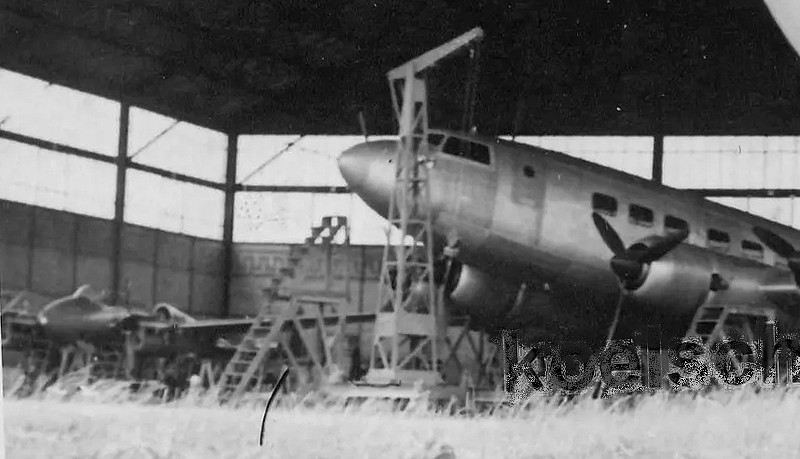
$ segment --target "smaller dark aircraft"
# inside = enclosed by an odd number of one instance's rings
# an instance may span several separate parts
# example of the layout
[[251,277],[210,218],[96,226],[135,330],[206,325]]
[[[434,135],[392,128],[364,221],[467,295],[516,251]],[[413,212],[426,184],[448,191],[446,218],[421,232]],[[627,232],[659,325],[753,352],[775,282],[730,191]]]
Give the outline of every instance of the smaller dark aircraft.
[[76,347],[90,350],[113,349],[138,356],[175,358],[180,355],[191,354],[196,358],[221,357],[232,352],[231,340],[237,342],[252,324],[252,319],[222,319],[198,320],[165,303],[159,303],[149,312],[139,309],[105,304],[102,300],[103,294],[93,294],[89,285],[83,285],[71,295],[51,301],[38,311],[22,310],[11,308],[2,312],[3,349],[9,351],[25,351],[30,349],[35,341],[44,342],[61,349]]

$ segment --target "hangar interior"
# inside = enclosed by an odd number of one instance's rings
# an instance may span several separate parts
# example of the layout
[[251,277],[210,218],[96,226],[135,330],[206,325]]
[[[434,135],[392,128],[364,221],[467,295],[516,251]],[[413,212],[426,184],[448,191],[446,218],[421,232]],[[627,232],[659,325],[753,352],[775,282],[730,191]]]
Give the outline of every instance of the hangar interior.
[[[286,264],[290,246],[302,243],[310,231],[325,215],[341,215],[349,218],[352,249],[350,265],[355,313],[373,309],[387,222],[346,190],[336,164],[337,154],[364,139],[360,136],[236,135],[236,185],[231,238],[230,291],[225,295],[224,187],[229,141],[224,134],[134,107],[128,109],[127,145],[121,140],[119,122],[123,104],[4,70],[0,75],[3,106],[1,183],[2,215],[2,268],[3,290],[26,289],[51,298],[67,295],[84,284],[111,291],[116,285],[122,302],[145,307],[164,301],[201,318],[255,315],[262,301],[262,291]],[[664,136],[661,169],[663,183],[678,188],[692,188],[720,202],[800,229],[800,200],[794,195],[800,184],[800,136]],[[649,179],[653,178],[654,136],[517,136],[515,140],[562,152]],[[123,220],[119,240],[119,270],[115,272],[115,205],[117,194],[117,148],[123,144],[129,161],[126,171]],[[315,259],[296,281],[319,279],[319,254],[310,253]]]
[[[649,64],[629,65],[636,42],[659,19],[671,15],[660,2],[637,9],[629,2],[613,2],[599,15],[553,1],[536,11],[516,1],[513,7],[472,6],[462,11],[438,1],[433,12],[416,3],[388,24],[378,8],[355,2],[341,2],[374,22],[368,29],[342,17],[333,29],[326,26],[329,10],[303,1],[296,6],[254,6],[246,2],[137,2],[88,2],[87,8],[67,7],[51,1],[11,2],[0,8],[5,27],[0,32],[0,273],[3,291],[29,290],[49,299],[67,295],[84,283],[111,293],[114,302],[147,308],[164,301],[198,318],[255,316],[273,279],[289,263],[290,253],[326,215],[347,216],[352,231],[347,267],[341,256],[334,261],[334,276],[341,281],[347,269],[351,280],[351,312],[373,311],[376,305],[386,222],[349,191],[335,164],[338,153],[365,139],[390,138],[394,133],[383,72],[478,22],[484,23],[489,38],[478,91],[478,131],[559,151],[681,189],[690,189],[714,200],[800,229],[800,125],[797,121],[799,65],[760,1],[741,0],[728,10],[702,2],[681,2],[679,32],[650,39],[663,45]],[[447,68],[432,99],[433,111],[443,125],[460,114],[464,72]],[[321,279],[322,253],[310,251],[293,285],[313,284]],[[614,25],[604,33],[566,38],[583,20]],[[515,80],[499,78],[503,67],[514,64],[533,40],[539,43],[523,60],[537,64],[513,70]],[[620,54],[620,58],[591,75],[580,63]],[[424,30],[416,40],[390,40],[395,26]],[[534,24],[514,38],[500,31],[511,22],[529,20]],[[669,58],[682,64],[658,77],[652,73]],[[718,27],[711,32],[700,31],[694,22],[711,18]],[[745,47],[724,46],[734,28],[737,32]],[[636,31],[630,20],[633,13],[651,18]],[[425,27],[433,17],[446,18],[447,27]],[[389,37],[367,48],[377,34]],[[585,46],[589,37],[606,46]],[[367,122],[359,129],[359,112]],[[776,84],[754,84],[769,78]]]

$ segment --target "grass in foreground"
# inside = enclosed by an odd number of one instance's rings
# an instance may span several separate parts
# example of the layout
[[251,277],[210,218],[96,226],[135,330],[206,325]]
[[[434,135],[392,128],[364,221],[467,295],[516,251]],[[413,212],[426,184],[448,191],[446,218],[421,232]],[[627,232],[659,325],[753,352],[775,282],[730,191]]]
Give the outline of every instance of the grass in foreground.
[[800,414],[800,391],[769,391],[758,394],[743,390],[735,393],[719,392],[701,396],[660,394],[639,399],[633,408],[588,399],[562,406],[536,399],[526,410],[467,418],[456,418],[433,412],[395,412],[375,406],[313,408],[277,406],[269,412],[264,447],[257,446],[262,408],[227,409],[190,406],[185,404],[147,405],[123,403],[101,404],[84,401],[5,400],[4,405],[7,457],[16,458],[358,458],[433,458],[450,446],[456,458],[654,458],[793,457],[800,449],[800,437],[795,434]]

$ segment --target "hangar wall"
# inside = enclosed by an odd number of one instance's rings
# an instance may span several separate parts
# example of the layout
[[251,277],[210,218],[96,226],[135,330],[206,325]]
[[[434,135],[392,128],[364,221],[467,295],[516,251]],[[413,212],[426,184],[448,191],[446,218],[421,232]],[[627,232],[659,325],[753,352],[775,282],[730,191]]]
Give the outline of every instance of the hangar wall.
[[[234,245],[234,262],[231,291],[231,315],[254,315],[264,300],[264,290],[271,286],[272,278],[279,276],[280,268],[289,266],[289,259],[296,246],[286,245],[246,243]],[[349,258],[344,254],[343,249],[334,252],[331,263],[331,269],[334,289],[344,291],[346,283],[345,276],[349,268],[351,301],[348,312],[372,312],[377,302],[378,288],[383,248],[378,246],[350,246]],[[325,252],[319,247],[311,247],[308,253],[303,256],[295,272],[294,278],[286,280],[287,286],[311,290],[324,288]]]
[[[46,296],[55,297],[72,293],[79,285],[88,283],[99,290],[111,288],[111,239],[112,221],[7,201],[0,199],[0,273],[3,289],[27,289]],[[215,315],[219,309],[222,299],[222,247],[221,242],[165,232],[125,223],[123,230],[121,282],[122,298],[127,298],[130,304],[148,308],[157,301],[168,302],[194,315]]]
[[[50,297],[57,297],[71,293],[79,286],[87,283],[99,290],[111,288],[111,221],[102,219],[8,201],[0,200],[0,277],[2,289],[17,290],[26,289]],[[218,316],[222,306],[222,242],[152,229],[125,223],[122,237],[121,297],[133,305],[148,308],[157,302],[167,302],[197,317]],[[254,315],[263,303],[264,289],[269,287],[281,268],[288,266],[290,254],[297,246],[285,244],[234,244],[234,263],[231,293],[231,316]],[[349,266],[351,300],[349,312],[372,311],[377,301],[382,246],[351,246],[348,264],[343,253],[334,253],[332,264],[334,288],[345,289],[345,266]],[[305,289],[318,289],[324,286],[324,253],[319,247],[312,247],[299,264],[294,277],[286,284]]]

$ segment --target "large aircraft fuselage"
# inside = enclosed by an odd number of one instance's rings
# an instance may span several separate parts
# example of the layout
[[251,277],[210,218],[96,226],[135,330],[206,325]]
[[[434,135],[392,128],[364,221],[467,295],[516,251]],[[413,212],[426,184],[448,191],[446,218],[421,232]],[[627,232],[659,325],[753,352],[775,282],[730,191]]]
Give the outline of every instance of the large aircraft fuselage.
[[[763,304],[765,297],[759,287],[790,275],[784,260],[760,244],[751,229],[756,225],[767,228],[799,247],[800,231],[709,201],[688,192],[677,190],[625,173],[545,149],[497,139],[434,131],[432,146],[426,155],[433,161],[429,165],[432,219],[438,250],[449,233],[455,231],[460,239],[458,261],[516,285],[523,282],[533,284],[551,300],[527,306],[523,325],[538,337],[600,337],[608,329],[620,283],[608,265],[612,255],[592,222],[592,212],[599,212],[616,229],[626,247],[644,238],[688,226],[689,236],[676,250],[649,266],[648,279],[634,294],[636,304],[625,309],[620,333],[632,334],[654,326],[670,335],[684,333],[698,307],[716,294],[718,301],[743,305]],[[359,144],[341,155],[340,168],[351,189],[379,214],[387,215],[391,190],[394,185],[396,141],[382,141]],[[719,275],[730,285],[724,292],[711,292],[708,287],[711,274]],[[778,306],[779,313],[796,318],[792,300]]]

